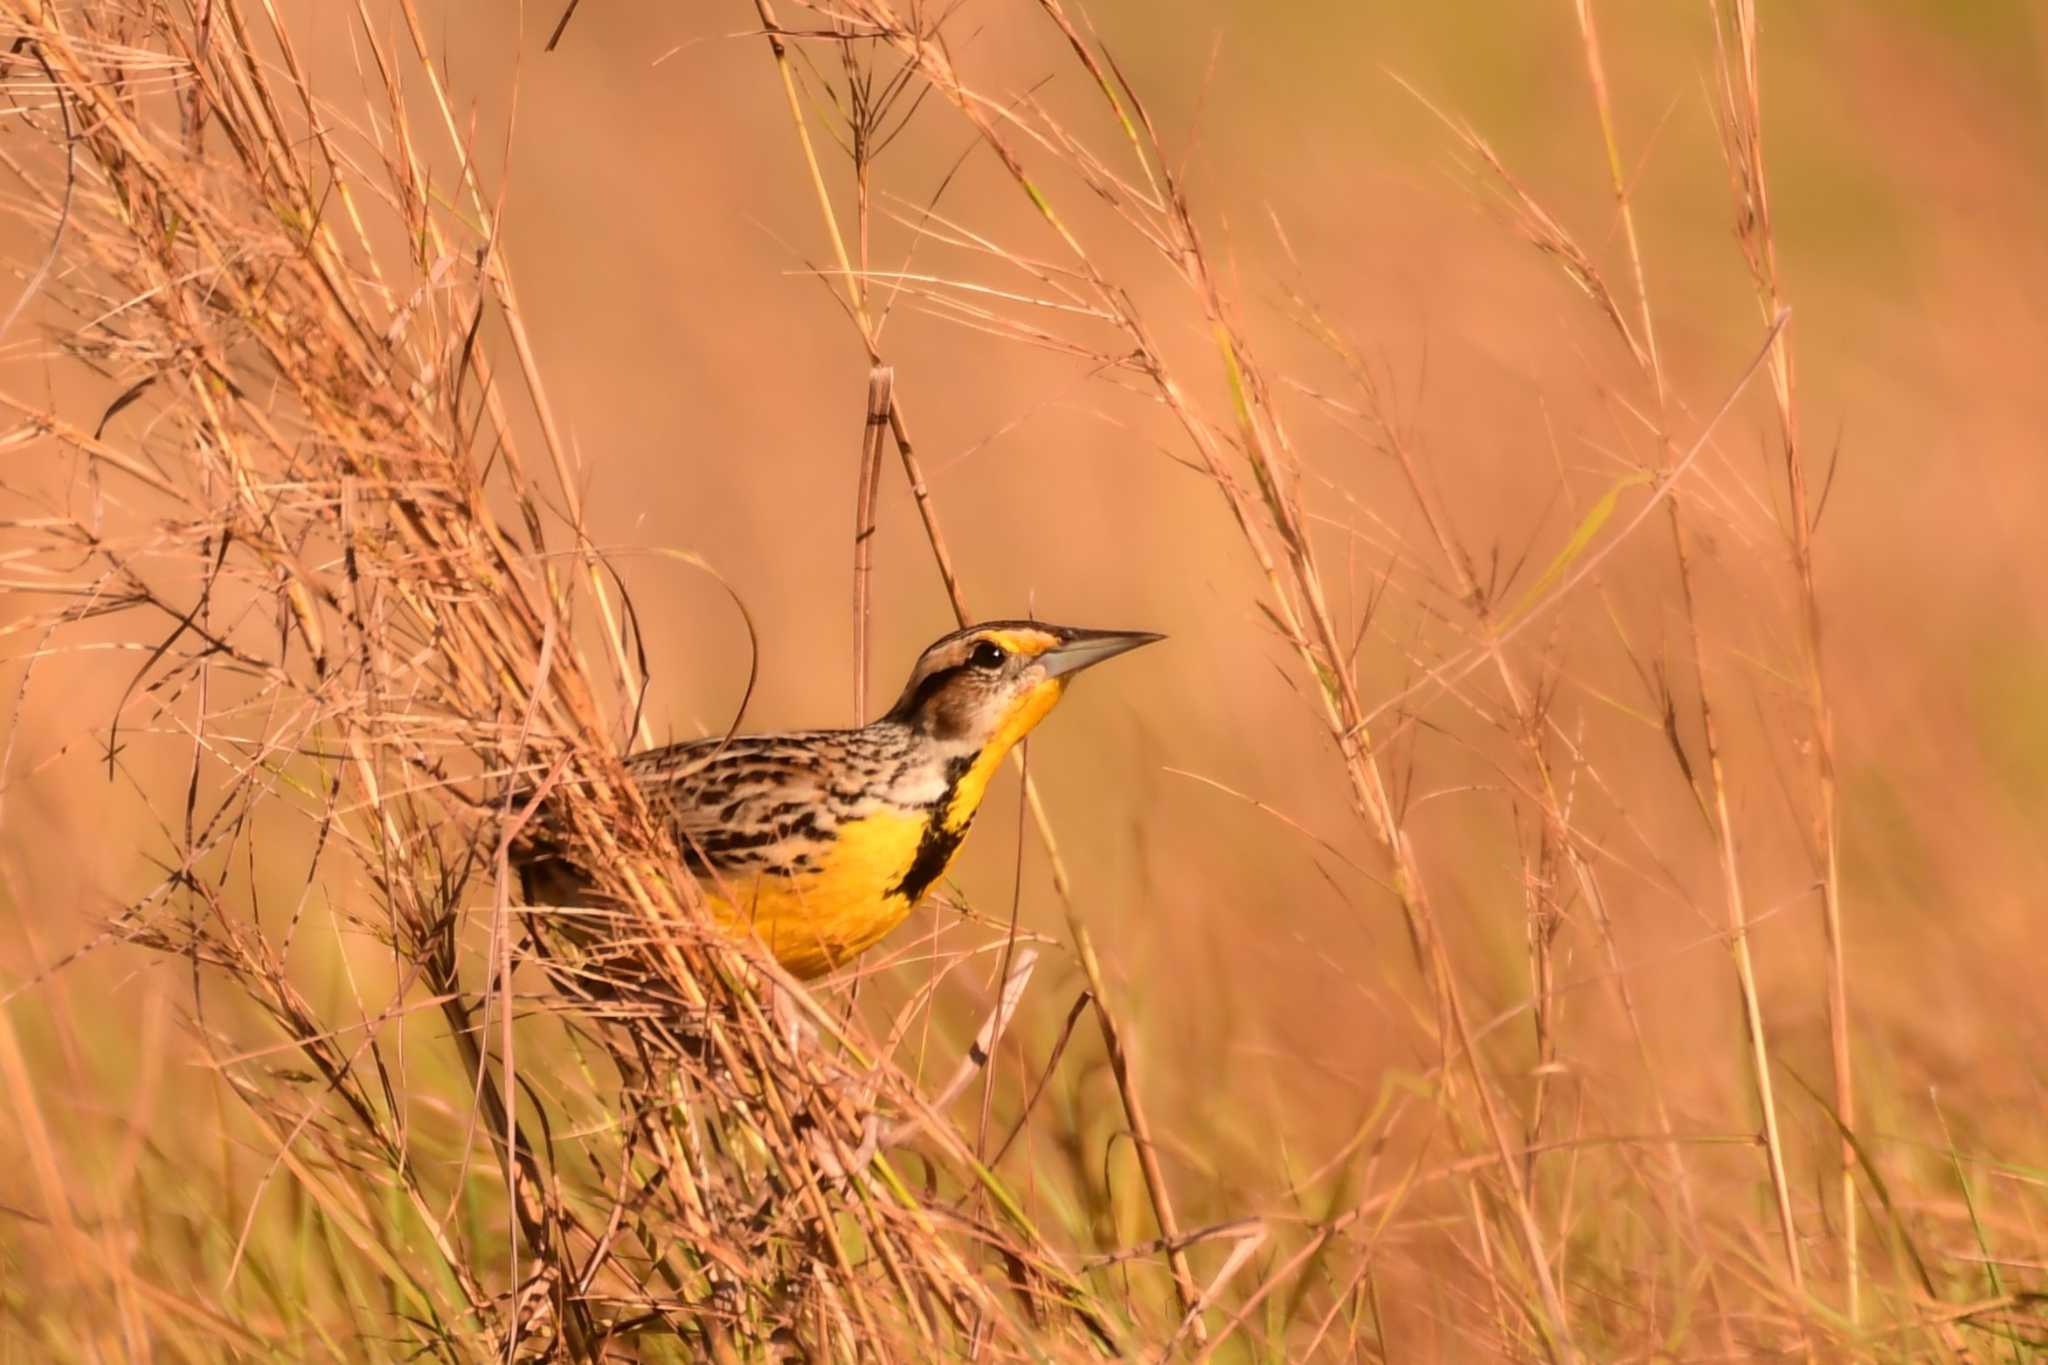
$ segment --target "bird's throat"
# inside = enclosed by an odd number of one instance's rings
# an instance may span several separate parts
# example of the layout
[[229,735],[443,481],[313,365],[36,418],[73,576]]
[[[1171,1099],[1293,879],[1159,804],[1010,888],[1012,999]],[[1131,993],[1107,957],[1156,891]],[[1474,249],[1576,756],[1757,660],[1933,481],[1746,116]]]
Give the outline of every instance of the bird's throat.
[[964,834],[1000,765],[1012,749],[1052,710],[1064,693],[1064,680],[1055,678],[1044,681],[1031,691],[1019,697],[992,737],[973,757],[966,770],[952,786],[940,822],[947,830]]
[[889,891],[913,904],[947,871],[1000,764],[1017,743],[1049,713],[1064,691],[1064,682],[1051,678],[1019,699],[987,744],[949,765],[948,791],[934,804],[933,817],[926,827],[907,871]]

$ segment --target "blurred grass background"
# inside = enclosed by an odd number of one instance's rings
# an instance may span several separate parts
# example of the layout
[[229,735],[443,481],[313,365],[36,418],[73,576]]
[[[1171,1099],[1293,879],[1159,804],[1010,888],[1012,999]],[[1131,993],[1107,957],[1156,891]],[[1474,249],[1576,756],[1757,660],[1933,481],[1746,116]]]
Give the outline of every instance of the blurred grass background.
[[[1833,472],[1817,546],[1828,680],[1838,720],[1848,975],[1865,1144],[1945,1295],[1959,1303],[2042,1282],[2046,1025],[2038,932],[2048,853],[2048,562],[2037,525],[2048,500],[2048,310],[2048,16],[2034,3],[1773,6],[1765,15],[1765,126],[1809,459]],[[977,612],[1168,632],[1172,641],[1085,681],[1030,753],[1128,1031],[1187,1225],[1287,1210],[1286,1188],[1382,1120],[1381,1100],[1428,1069],[1408,941],[1302,683],[1262,614],[1242,543],[1158,406],[1066,357],[975,331],[903,299],[884,333],[969,600]],[[555,53],[540,52],[552,14],[453,0],[429,8],[447,74],[468,99],[550,395],[580,456],[589,526],[621,559],[649,634],[656,735],[683,738],[724,728],[746,687],[748,634],[718,584],[636,549],[678,546],[705,557],[747,604],[762,651],[748,729],[851,723],[851,509],[867,361],[819,269],[829,260],[780,91],[748,10],[586,2]],[[1297,289],[1380,371],[1463,536],[1497,552],[1512,603],[1644,444],[1626,355],[1569,282],[1514,232],[1453,136],[1401,82],[1474,129],[1618,280],[1626,274],[1572,6],[1121,4],[1091,16],[1184,163],[1199,220],[1271,369],[1318,393],[1344,389],[1342,368],[1287,315]],[[323,1303],[381,1294],[345,1275],[222,1291],[224,1266],[263,1169],[187,1037],[187,969],[113,945],[43,978],[146,881],[162,835],[93,744],[126,678],[89,654],[50,660],[11,726],[0,849],[0,989],[11,1025],[0,1170],[25,1170],[27,1108],[57,1137],[64,1186],[132,1261],[128,1292],[180,1301],[195,1333],[167,1358],[370,1356]],[[1768,1281],[1773,1253],[1762,1168],[1738,1141],[1755,1130],[1707,834],[1614,620],[1684,701],[1691,676],[1660,547],[1634,547],[1523,646],[1559,663],[1553,714],[1599,766],[1585,821],[1622,864],[1611,911],[1678,1131],[1701,1138],[1702,1196],[1736,1227],[1693,1249]],[[1724,717],[1765,1017],[1785,1069],[1826,1093],[1827,1036],[1797,705],[1762,384],[1717,429],[1702,541],[1703,623]],[[1703,7],[1606,7],[1606,59],[1665,359],[1688,438],[1738,375],[1760,337],[1708,95],[1713,35]],[[1394,749],[1441,921],[1512,1094],[1529,989],[1513,780],[1428,709]],[[1013,1172],[1080,1244],[1132,1246],[1154,1235],[1098,1042],[1082,1033]],[[1376,515],[1409,534],[1383,458],[1306,398],[1291,412],[1343,617],[1355,623],[1388,565]],[[4,1359],[147,1357],[151,1343],[97,1335],[99,1284],[37,1265],[37,1205],[20,1175],[0,1185],[0,1334]],[[1569,1040],[1552,1081],[1575,1134],[1643,1134],[1647,1098],[1591,929],[1574,920],[1562,936]],[[1434,1206],[1386,1230],[1389,1293],[1368,1357],[1466,1359],[1482,1353],[1440,1268],[1483,1256]],[[955,121],[920,117],[886,157],[892,213],[914,219],[957,161],[939,211],[1032,252],[1013,188]],[[883,694],[950,616],[901,477],[884,477],[872,687]],[[954,872],[961,900],[1060,939],[1061,914],[1006,782]],[[1625,1297],[1637,1255],[1677,1257],[1685,1242],[1619,1177],[1550,1208],[1589,1284]],[[989,88],[1020,91],[1058,64],[1059,45],[1028,7],[963,10],[954,55]],[[1416,683],[1433,609],[1396,591],[1376,611],[1358,662],[1368,708]],[[1779,1090],[1809,1239],[1825,1243],[1830,1121],[1798,1084]],[[1037,1073],[1080,974],[1055,956],[997,1070],[1008,1104]],[[334,99],[348,99],[351,14],[303,8]],[[283,1183],[262,1216],[267,1239],[330,1237]],[[1213,345],[1194,320],[1161,339],[1215,381]],[[927,242],[911,268],[955,279],[982,269]],[[1424,1131],[1394,1145],[1451,1161],[1463,1139]],[[922,976],[913,964],[864,1001],[879,1016]],[[138,781],[177,780],[177,755],[136,752]],[[887,222],[874,267],[896,270],[911,234]],[[1639,1339],[1614,1327],[1612,1355],[1655,1354],[1654,1314]],[[1066,72],[1037,93],[1054,109],[1085,107]],[[940,909],[900,933],[959,933]]]

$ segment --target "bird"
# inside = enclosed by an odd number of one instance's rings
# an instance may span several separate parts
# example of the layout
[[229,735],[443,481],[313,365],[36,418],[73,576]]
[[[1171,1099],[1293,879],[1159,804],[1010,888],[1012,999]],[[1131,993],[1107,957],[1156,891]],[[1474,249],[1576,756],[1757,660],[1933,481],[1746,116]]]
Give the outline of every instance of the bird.
[[[666,824],[721,930],[752,934],[794,978],[811,980],[850,963],[900,925],[953,862],[1002,759],[1058,704],[1075,674],[1164,637],[1153,632],[1080,629],[1019,619],[973,625],[944,635],[921,652],[898,699],[880,718],[860,727],[703,738],[630,755],[625,764],[656,818]],[[528,906],[592,906],[596,887],[555,842],[542,839],[513,854]]]

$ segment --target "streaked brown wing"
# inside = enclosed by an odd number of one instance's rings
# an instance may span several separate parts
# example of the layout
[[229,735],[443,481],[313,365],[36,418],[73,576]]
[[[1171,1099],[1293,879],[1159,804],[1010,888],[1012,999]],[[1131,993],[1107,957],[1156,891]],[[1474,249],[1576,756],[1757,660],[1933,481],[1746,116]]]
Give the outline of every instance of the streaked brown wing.
[[696,741],[634,756],[628,763],[658,817],[665,819],[693,871],[730,876],[768,872],[788,874],[812,866],[818,847],[838,824],[832,813],[828,775],[841,765],[843,746],[830,731],[816,734],[753,736]]

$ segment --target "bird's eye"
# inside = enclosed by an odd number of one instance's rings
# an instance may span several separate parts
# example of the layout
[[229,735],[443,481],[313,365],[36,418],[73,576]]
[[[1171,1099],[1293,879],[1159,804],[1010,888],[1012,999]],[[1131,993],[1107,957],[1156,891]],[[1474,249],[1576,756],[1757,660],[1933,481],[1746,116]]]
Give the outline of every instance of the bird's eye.
[[977,643],[968,660],[971,667],[986,670],[993,670],[1001,667],[1007,658],[1005,651],[999,646],[988,640]]

